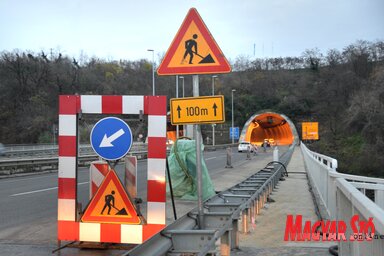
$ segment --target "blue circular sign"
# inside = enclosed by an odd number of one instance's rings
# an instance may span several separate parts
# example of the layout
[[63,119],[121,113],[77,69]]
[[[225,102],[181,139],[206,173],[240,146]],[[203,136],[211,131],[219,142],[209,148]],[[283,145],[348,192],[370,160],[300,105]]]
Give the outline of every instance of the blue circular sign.
[[107,117],[98,121],[94,126],[92,130],[90,135],[90,139],[91,145],[95,152],[101,157],[107,160],[116,160],[121,158],[125,156],[129,151],[132,145],[132,133],[130,127],[122,120],[118,118],[114,117]]

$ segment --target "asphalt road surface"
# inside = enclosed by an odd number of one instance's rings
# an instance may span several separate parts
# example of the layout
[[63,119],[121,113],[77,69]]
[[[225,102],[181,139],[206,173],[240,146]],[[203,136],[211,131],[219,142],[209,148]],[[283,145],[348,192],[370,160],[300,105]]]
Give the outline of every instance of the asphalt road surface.
[[[43,174],[10,178],[0,180],[0,255],[52,255],[52,251],[57,247],[57,173]],[[226,163],[226,152],[223,148],[222,150],[204,152],[204,158],[209,172],[212,176],[217,170],[222,170]],[[78,175],[78,199],[82,204],[84,209],[89,200],[89,168],[79,168]],[[72,249],[67,249],[62,250],[61,255],[120,255],[124,251],[112,250],[81,250],[76,248]],[[233,148],[232,163],[237,165],[246,161],[246,153],[239,153]],[[140,160],[138,163],[138,171],[142,176],[141,180],[146,180],[146,160]],[[139,196],[146,200],[146,194],[143,182],[139,184]],[[122,180],[123,165],[118,165],[116,169],[119,175]],[[257,157],[267,157],[271,158],[271,153],[261,154]]]

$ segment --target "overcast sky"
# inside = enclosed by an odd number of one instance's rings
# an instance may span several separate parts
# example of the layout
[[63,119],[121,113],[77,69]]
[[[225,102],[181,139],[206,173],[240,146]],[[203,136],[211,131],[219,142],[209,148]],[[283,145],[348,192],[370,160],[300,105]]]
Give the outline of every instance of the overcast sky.
[[233,60],[240,55],[256,57],[300,56],[305,49],[319,48],[321,52],[326,53],[328,49],[335,48],[340,50],[359,39],[371,41],[384,40],[384,0],[204,0],[160,0],[154,1],[142,0],[0,0],[0,51],[11,51],[15,49],[36,51],[58,49],[66,55],[78,57],[82,51],[89,56],[94,56],[111,60],[126,59],[131,60],[144,59],[152,59],[152,55],[146,49],[154,49],[157,55],[166,52],[190,8],[195,7],[199,13],[226,57]]

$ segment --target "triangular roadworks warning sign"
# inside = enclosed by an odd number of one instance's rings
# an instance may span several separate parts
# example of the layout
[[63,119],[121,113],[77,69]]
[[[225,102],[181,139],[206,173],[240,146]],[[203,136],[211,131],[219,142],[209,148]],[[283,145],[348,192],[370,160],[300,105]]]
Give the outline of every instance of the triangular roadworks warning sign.
[[195,8],[191,8],[188,13],[175,37],[164,58],[157,71],[158,75],[198,74],[208,74],[227,73],[231,71],[231,67],[200,16]]
[[141,222],[133,205],[114,170],[110,170],[107,174],[99,188],[84,213],[81,219],[82,222],[109,223],[141,224]]

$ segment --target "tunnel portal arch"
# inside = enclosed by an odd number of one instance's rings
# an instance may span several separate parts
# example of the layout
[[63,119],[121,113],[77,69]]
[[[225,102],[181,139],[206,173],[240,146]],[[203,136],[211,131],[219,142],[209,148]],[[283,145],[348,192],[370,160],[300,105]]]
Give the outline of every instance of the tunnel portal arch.
[[264,139],[273,139],[277,145],[288,145],[298,141],[299,139],[297,131],[295,126],[289,118],[283,114],[267,111],[260,111],[249,118],[245,124],[240,135],[239,142],[249,142],[253,144],[261,145]]

